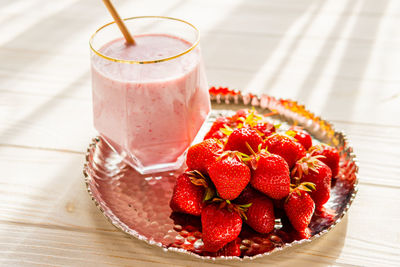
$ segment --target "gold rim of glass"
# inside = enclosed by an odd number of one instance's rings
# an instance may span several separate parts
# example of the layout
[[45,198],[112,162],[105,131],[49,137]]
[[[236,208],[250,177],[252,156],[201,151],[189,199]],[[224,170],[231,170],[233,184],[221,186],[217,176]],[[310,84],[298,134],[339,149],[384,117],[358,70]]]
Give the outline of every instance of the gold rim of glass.
[[140,61],[130,60],[126,60],[115,58],[110,57],[105,55],[101,53],[93,47],[92,43],[94,38],[98,32],[110,25],[115,24],[115,21],[106,24],[102,26],[98,29],[92,35],[89,40],[89,44],[92,51],[99,56],[103,58],[111,61],[120,63],[137,64],[146,64],[163,62],[177,58],[192,51],[199,43],[200,39],[200,34],[198,30],[195,26],[188,22],[184,20],[176,18],[163,16],[137,16],[135,17],[131,17],[123,19],[125,21],[136,19],[149,18],[153,18],[173,20],[185,23],[191,27],[195,30],[197,36],[195,42],[191,46],[191,47],[181,53],[173,56],[155,60]]

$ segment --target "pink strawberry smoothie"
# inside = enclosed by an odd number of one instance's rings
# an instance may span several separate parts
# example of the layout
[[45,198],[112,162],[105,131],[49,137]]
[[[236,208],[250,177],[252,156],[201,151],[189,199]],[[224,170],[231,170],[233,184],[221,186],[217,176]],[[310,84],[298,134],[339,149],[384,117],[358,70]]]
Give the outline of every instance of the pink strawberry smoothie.
[[[92,74],[94,125],[107,142],[119,153],[126,156],[126,161],[142,173],[152,170],[164,170],[171,169],[171,165],[181,164],[185,150],[193,141],[210,111],[208,88],[202,65],[199,46],[191,51],[174,59],[148,64],[134,64],[114,62],[95,55],[92,59]],[[177,55],[190,48],[192,44],[182,39],[173,36],[160,34],[134,36],[137,45],[131,46],[125,45],[124,39],[116,39],[104,45],[98,52],[112,58],[139,61],[147,61],[163,59]]]

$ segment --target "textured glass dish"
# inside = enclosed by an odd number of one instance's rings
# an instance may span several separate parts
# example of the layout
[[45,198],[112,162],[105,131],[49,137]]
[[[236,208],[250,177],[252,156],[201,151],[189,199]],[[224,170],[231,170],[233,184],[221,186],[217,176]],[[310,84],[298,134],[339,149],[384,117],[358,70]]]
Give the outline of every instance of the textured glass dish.
[[[166,172],[149,175],[142,175],[124,163],[120,157],[110,149],[106,143],[100,138],[95,138],[89,146],[84,171],[86,183],[88,191],[96,205],[108,220],[119,229],[128,234],[169,251],[176,251],[202,258],[213,258],[208,253],[202,251],[201,230],[200,218],[171,212],[169,203],[176,177],[185,170],[185,165],[173,172]],[[257,233],[245,226],[240,236],[242,240],[241,248],[242,252],[242,257],[220,257],[225,259],[239,260],[264,256],[283,249],[312,241],[331,230],[345,215],[357,193],[358,174],[358,165],[352,149],[343,133],[334,130],[332,125],[306,110],[305,107],[289,100],[281,100],[268,96],[243,95],[239,92],[221,88],[217,89],[211,88],[210,93],[212,104],[212,111],[208,123],[209,127],[218,116],[232,115],[238,109],[254,107],[261,115],[275,110],[279,114],[270,118],[281,123],[283,128],[296,123],[302,126],[311,133],[315,141],[324,142],[336,147],[339,151],[341,156],[340,170],[338,178],[332,185],[331,196],[325,207],[332,210],[337,214],[331,219],[314,216],[310,225],[312,236],[309,240],[296,240],[296,234],[283,228],[264,235]],[[210,128],[205,126],[203,135]]]

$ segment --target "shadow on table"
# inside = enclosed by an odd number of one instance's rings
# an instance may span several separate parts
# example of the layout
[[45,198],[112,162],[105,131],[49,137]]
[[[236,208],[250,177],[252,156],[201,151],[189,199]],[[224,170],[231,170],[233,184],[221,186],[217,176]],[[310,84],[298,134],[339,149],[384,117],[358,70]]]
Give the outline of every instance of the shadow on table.
[[[296,99],[307,105],[314,101],[316,95],[323,95],[321,109],[317,112],[333,116],[347,118],[364,99],[365,95],[371,98],[379,98],[383,90],[371,90],[367,93],[360,94],[364,88],[363,82],[372,58],[377,38],[381,32],[381,28],[389,7],[389,0],[381,1],[349,1],[336,4],[340,9],[335,17],[334,26],[327,25],[326,31],[322,37],[321,45],[315,48],[316,53],[306,70],[302,73],[298,84],[290,83],[290,77],[284,77],[293,62],[293,56],[299,51],[303,51],[302,46],[305,40],[312,39],[312,29],[321,21],[319,15],[330,16],[327,1],[310,1],[302,7],[295,6],[294,15],[289,12],[282,12],[282,18],[277,18],[281,24],[271,23],[277,28],[267,33],[276,31],[278,37],[273,34],[252,33],[231,33],[234,37],[225,32],[221,32],[225,40],[221,40],[219,35],[211,31],[202,38],[206,65],[212,65],[213,61],[222,62],[220,67],[230,73],[221,75],[242,85],[242,90],[260,93],[271,93],[281,78],[294,88],[293,93],[282,95]],[[246,10],[244,6],[239,5],[237,9],[233,10],[216,28],[231,27],[236,18]],[[298,27],[295,32],[296,36],[286,39],[285,44],[284,55],[273,55],[281,46],[283,40],[296,23]],[[246,23],[250,32],[252,28],[259,29],[270,25],[260,25],[258,20],[249,19]],[[274,18],[273,12],[280,12],[272,8],[265,11],[265,15]],[[212,75],[220,74],[219,70],[211,73],[211,78],[220,82],[220,78]],[[320,82],[322,78],[333,81],[321,87]],[[303,17],[300,23],[300,17],[307,11],[307,17]],[[332,99],[340,100],[340,106]],[[204,46],[205,43],[214,45]],[[245,42],[251,38],[252,42]],[[333,21],[329,18],[325,21]],[[233,75],[239,75],[239,79]],[[229,80],[225,81],[229,86]]]
[[[203,35],[201,40],[205,64],[215,70],[231,71],[233,73],[226,75],[236,81],[239,79],[231,77],[236,74],[239,75],[246,73],[238,83],[248,85],[241,88],[237,88],[243,91],[258,90],[251,83],[259,73],[263,76],[263,69],[272,58],[274,54],[281,46],[286,34],[302,20],[305,13],[309,14],[299,34],[300,37],[311,27],[318,13],[324,5],[324,1],[318,1],[317,0],[304,3],[294,2],[290,5],[284,3],[280,3],[245,1],[240,4],[233,10],[219,23]],[[264,81],[263,88],[273,87],[274,77],[280,74],[288,63],[292,54],[301,41],[301,38],[294,38],[288,53],[282,60],[277,67],[271,80],[265,80],[265,76],[258,80]],[[210,81],[213,86],[216,79],[220,81],[219,77],[213,77],[214,72],[211,72],[211,77]],[[218,66],[213,66],[213,62],[218,62]],[[224,83],[228,85],[230,81],[226,80]],[[215,84],[222,86],[225,84]]]
[[[82,28],[91,26],[90,23],[71,23],[59,18],[67,17],[83,17],[78,14],[85,12],[85,8],[89,5],[83,1],[79,1],[68,4],[60,10],[45,17],[28,27],[20,33],[0,46],[0,54],[3,62],[5,62],[9,65],[20,67],[8,75],[9,79],[15,78],[20,73],[26,72],[41,61],[43,61],[43,53],[29,53],[29,55],[18,50],[14,53],[3,53],[4,49],[17,49],[22,46],[26,48],[26,44],[30,44],[33,51],[37,47],[46,52],[45,58],[50,58],[56,56],[63,46],[67,45],[69,40],[75,38]],[[33,123],[58,107],[57,100],[66,95],[70,95],[78,89],[80,84],[88,80],[90,76],[90,72],[84,72],[67,86],[65,88],[58,90],[56,94],[49,98],[19,121],[10,117],[11,125],[0,132],[0,138],[3,143],[7,143],[8,139],[13,139],[24,132],[25,126]],[[90,4],[98,9],[103,9],[103,6]],[[77,29],[77,25],[80,25],[80,30]],[[2,80],[0,80],[0,87],[2,84]],[[4,78],[4,83],[8,80]]]
[[11,125],[0,132],[0,139],[2,143],[8,143],[10,138],[12,140],[16,138],[21,134],[24,134],[24,130],[26,126],[34,124],[38,120],[42,117],[51,112],[59,107],[59,102],[62,97],[66,94],[75,92],[79,87],[80,84],[89,78],[90,74],[89,72],[85,72],[71,83],[53,96],[49,98],[36,108],[30,111],[31,112],[21,119],[14,121]]
[[[338,21],[326,37],[323,45],[304,81],[300,86],[300,89],[295,97],[306,104],[315,90],[319,90],[318,85],[319,77],[325,72],[329,62],[332,58],[335,51],[338,47],[336,39],[346,31],[350,31],[344,41],[345,45],[340,58],[340,62],[335,71],[333,83],[328,88],[324,88],[327,94],[325,105],[322,112],[326,114],[333,114],[339,110],[341,114],[351,114],[357,102],[362,100],[358,97],[360,92],[363,79],[370,61],[375,43],[374,41],[378,34],[384,16],[389,4],[388,0],[380,1],[363,1],[360,8],[359,2],[355,1],[348,1],[346,6],[342,12]],[[341,94],[346,96],[349,104],[338,107],[336,102],[330,100],[336,94]],[[358,38],[359,34],[367,32],[369,36],[366,40]],[[373,90],[375,96],[378,96],[380,90]]]

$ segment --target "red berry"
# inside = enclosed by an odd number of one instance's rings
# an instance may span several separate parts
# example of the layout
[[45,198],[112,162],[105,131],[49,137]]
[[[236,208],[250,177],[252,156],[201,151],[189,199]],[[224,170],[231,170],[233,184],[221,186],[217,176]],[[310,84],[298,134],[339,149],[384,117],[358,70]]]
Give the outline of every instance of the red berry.
[[211,164],[215,162],[216,158],[221,154],[222,150],[222,144],[217,141],[218,140],[212,139],[207,139],[198,144],[195,145],[189,148],[187,153],[186,164],[190,170],[197,170],[202,173],[206,174],[208,168]]
[[242,226],[242,220],[240,216],[237,212],[232,212],[225,208],[219,209],[217,204],[212,204],[205,207],[204,208],[201,214],[202,230],[202,238],[204,245],[203,250],[210,252],[216,252],[230,242],[236,239],[240,233]]
[[248,209],[246,214],[247,218],[246,223],[250,226],[256,231],[260,233],[265,234],[270,232],[274,230],[275,220],[274,209],[272,201],[268,198],[264,196],[259,196],[251,200],[251,205]]
[[229,257],[235,256],[238,257],[241,255],[240,244],[241,246],[241,240],[240,238],[236,238],[235,240],[230,242],[222,248],[216,252],[211,252],[213,253],[208,252],[204,253],[205,256],[218,257],[222,256]]
[[242,110],[238,110],[231,118],[232,121],[234,122],[240,119],[240,118],[244,119],[252,112],[248,109],[240,109]]
[[170,202],[170,206],[173,211],[199,216],[201,213],[204,205],[203,202],[203,197],[206,189],[202,186],[197,186],[192,183],[190,177],[186,174],[181,174],[176,180],[176,182]]
[[215,132],[207,138],[204,138],[204,140],[211,139],[217,139],[223,142],[227,139],[227,135],[222,132],[222,131],[219,130]]
[[236,129],[229,135],[228,140],[226,144],[224,149],[227,150],[234,151],[238,151],[247,154],[251,154],[251,152],[247,146],[246,143],[254,150],[252,151],[258,151],[258,146],[262,143],[262,139],[258,133],[254,130],[250,128],[246,127]]
[[271,135],[272,134],[276,132],[276,130],[273,124],[268,122],[260,122],[255,125],[255,126],[251,127],[257,131],[262,134],[262,137],[266,137]]
[[340,157],[339,153],[337,149],[331,146],[329,146],[325,144],[321,144],[314,146],[309,149],[309,153],[313,156],[321,155],[325,157],[326,158],[319,158],[319,160],[325,163],[331,169],[332,173],[332,177],[335,178],[337,175],[339,171],[339,167]]
[[306,151],[307,150],[312,146],[312,139],[309,133],[302,128],[303,127],[296,126],[292,126],[287,133],[287,134],[291,135],[289,134],[293,133],[293,137],[301,144],[302,144]]
[[[225,125],[230,125],[230,119],[226,117],[220,117],[216,119],[207,134],[205,135],[204,140],[211,138],[212,138],[222,135],[224,134],[220,131],[219,131],[220,129],[225,127]],[[219,137],[218,139],[220,139]]]
[[300,159],[306,155],[306,152],[303,146],[289,137],[284,135],[279,134],[275,134],[268,137],[265,141],[263,147],[268,149],[267,150],[271,153],[279,155],[284,158],[288,165],[290,169],[295,165],[296,161]]
[[305,157],[296,163],[296,167],[292,171],[292,178],[299,177],[301,182],[312,182],[315,186],[315,190],[309,193],[313,199],[317,208],[321,207],[329,200],[330,194],[331,183],[332,173],[330,168],[325,164],[314,157]]
[[250,182],[253,187],[261,192],[274,199],[281,199],[285,197],[289,194],[290,190],[290,174],[288,165],[284,159],[280,155],[271,154],[267,152],[262,152],[254,156],[252,160],[252,164],[253,168],[252,173],[252,177]]
[[235,199],[235,202],[239,204],[246,204],[251,203],[251,201],[252,199],[263,195],[258,191],[254,189],[253,189],[250,185],[246,187],[239,196],[239,197]]
[[292,225],[297,231],[302,232],[306,230],[310,222],[314,212],[315,208],[315,204],[313,200],[308,193],[302,190],[296,189],[290,193],[287,200],[284,205],[284,209],[289,220]]
[[208,170],[209,175],[216,188],[219,195],[222,199],[231,200],[237,198],[247,185],[249,183],[251,174],[250,170],[247,165],[242,162],[234,152],[229,152],[223,156],[210,166]]
[[311,236],[311,232],[310,228],[307,227],[305,230],[296,232],[294,233],[293,234],[294,239],[296,240],[309,239]]

